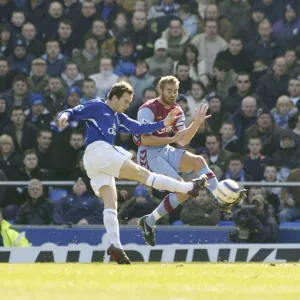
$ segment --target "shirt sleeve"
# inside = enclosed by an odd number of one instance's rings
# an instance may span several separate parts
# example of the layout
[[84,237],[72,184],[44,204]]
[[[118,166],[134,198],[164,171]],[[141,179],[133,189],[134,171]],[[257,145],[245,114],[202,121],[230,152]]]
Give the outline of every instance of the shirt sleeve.
[[85,119],[91,118],[95,118],[98,114],[99,117],[99,112],[101,109],[101,101],[97,100],[91,100],[81,105],[77,105],[77,106],[73,108],[67,109],[61,112],[59,116],[63,113],[67,113],[69,116],[68,122],[75,121],[79,121]]
[[145,107],[138,111],[137,120],[141,123],[150,123],[154,122],[155,118],[154,114],[149,108]]
[[121,133],[142,134],[150,134],[161,129],[165,127],[164,125],[164,121],[163,120],[155,123],[142,123],[137,121],[130,118],[124,114],[119,114],[119,118],[120,122],[119,129],[118,131]]
[[175,132],[176,130],[176,132],[181,130],[185,128],[185,116],[183,111],[181,109],[181,115],[177,120],[174,130]]

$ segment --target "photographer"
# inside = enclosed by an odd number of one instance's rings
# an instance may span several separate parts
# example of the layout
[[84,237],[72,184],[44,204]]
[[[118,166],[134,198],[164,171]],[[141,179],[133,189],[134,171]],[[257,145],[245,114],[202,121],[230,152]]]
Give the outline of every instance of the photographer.
[[235,242],[250,243],[275,243],[277,239],[278,231],[278,226],[276,221],[274,217],[269,214],[268,209],[268,205],[262,195],[255,195],[250,201],[250,205],[246,205],[242,206],[239,210],[237,210],[233,217],[237,227],[234,232],[230,232],[229,236],[230,240]]

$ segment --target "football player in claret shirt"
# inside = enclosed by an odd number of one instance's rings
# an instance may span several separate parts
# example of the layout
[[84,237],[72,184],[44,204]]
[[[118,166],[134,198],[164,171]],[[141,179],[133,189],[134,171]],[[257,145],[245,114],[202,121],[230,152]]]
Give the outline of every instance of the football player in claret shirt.
[[[178,180],[178,182],[183,182],[178,172],[196,171],[199,176],[206,175],[208,179],[208,188],[215,197],[218,183],[216,176],[209,168],[203,156],[195,155],[185,150],[174,148],[168,144],[177,143],[181,146],[187,146],[197,131],[200,124],[202,124],[211,115],[206,115],[208,108],[206,104],[201,104],[195,113],[193,122],[186,129],[184,123],[185,117],[183,111],[176,102],[180,82],[175,76],[166,76],[161,78],[159,84],[160,96],[143,104],[138,111],[138,121],[144,124],[161,121],[174,109],[178,109],[181,116],[168,126],[162,129],[155,131],[151,134],[134,135],[134,140],[139,147],[138,152],[138,163],[144,167],[159,174],[163,174]],[[188,195],[180,193],[170,193],[164,198],[162,202],[152,213],[141,218],[138,225],[142,228],[144,238],[148,244],[155,245],[155,223],[166,214],[174,210],[177,206],[188,198]],[[220,207],[224,204],[219,201]],[[171,132],[175,135],[170,136]]]

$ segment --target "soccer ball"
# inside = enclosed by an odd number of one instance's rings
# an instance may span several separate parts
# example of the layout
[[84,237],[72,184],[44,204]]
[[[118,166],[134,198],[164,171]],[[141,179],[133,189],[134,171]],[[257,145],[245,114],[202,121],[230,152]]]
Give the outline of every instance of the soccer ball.
[[219,183],[216,190],[216,195],[218,199],[226,203],[232,203],[236,201],[240,194],[240,192],[239,194],[240,189],[239,185],[234,181],[230,179],[227,179],[220,182]]

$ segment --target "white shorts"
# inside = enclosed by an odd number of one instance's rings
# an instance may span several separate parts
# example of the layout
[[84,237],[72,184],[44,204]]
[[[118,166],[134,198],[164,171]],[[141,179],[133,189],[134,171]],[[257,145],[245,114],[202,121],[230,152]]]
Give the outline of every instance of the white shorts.
[[100,197],[99,190],[102,186],[107,185],[115,187],[115,177],[119,178],[119,175],[121,167],[125,161],[132,158],[132,154],[127,151],[121,147],[111,145],[106,142],[102,141],[97,141],[87,146],[83,157],[83,161],[85,169],[90,180],[91,185],[96,195]]

